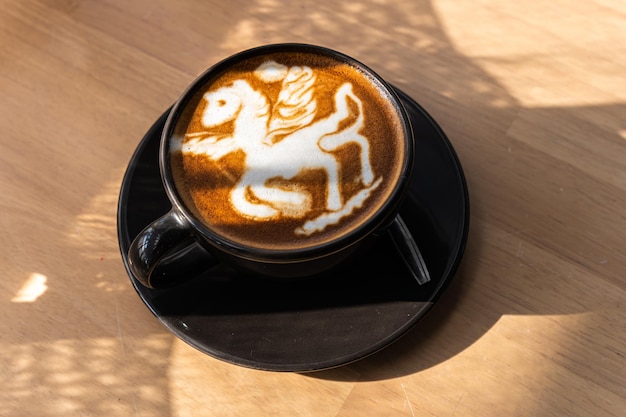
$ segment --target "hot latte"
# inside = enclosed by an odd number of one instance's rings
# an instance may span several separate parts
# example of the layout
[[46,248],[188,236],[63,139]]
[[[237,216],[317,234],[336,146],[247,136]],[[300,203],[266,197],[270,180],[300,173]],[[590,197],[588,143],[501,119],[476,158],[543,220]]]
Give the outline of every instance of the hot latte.
[[177,194],[191,212],[209,228],[236,243],[256,247],[281,250],[305,248],[329,242],[360,226],[382,207],[396,187],[402,173],[408,139],[402,119],[389,94],[377,80],[349,61],[321,52],[296,51],[272,53],[243,58],[215,72],[185,105],[173,129],[169,145],[170,164]]

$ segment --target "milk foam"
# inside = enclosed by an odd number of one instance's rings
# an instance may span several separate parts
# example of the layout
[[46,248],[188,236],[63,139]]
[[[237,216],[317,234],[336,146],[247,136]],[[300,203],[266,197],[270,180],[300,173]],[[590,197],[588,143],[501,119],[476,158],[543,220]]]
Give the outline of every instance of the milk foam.
[[[203,97],[204,110],[200,122],[207,132],[189,132],[180,147],[183,153],[207,156],[218,164],[221,159],[235,151],[244,151],[245,165],[229,195],[232,208],[243,217],[261,222],[283,218],[304,219],[312,209],[312,195],[302,185],[292,180],[301,173],[310,170],[324,170],[326,181],[325,213],[312,220],[308,220],[295,230],[294,234],[307,235],[322,231],[330,225],[337,224],[360,208],[382,181],[382,176],[376,178],[372,170],[369,139],[360,133],[365,123],[363,104],[350,82],[345,82],[338,87],[332,97],[321,97],[333,101],[334,111],[324,118],[315,119],[319,108],[315,98],[316,80],[315,72],[308,66],[286,66],[268,59],[253,72],[257,79],[254,85],[244,79],[239,79],[230,84],[206,92]],[[350,163],[360,166],[360,191],[347,200],[344,196],[340,182],[341,162],[334,153],[347,144],[358,145],[359,152]],[[267,89],[274,87],[280,82],[280,93],[273,103],[269,99]],[[232,132],[215,134],[211,130],[228,123],[232,124]],[[279,185],[269,180],[280,178]]]

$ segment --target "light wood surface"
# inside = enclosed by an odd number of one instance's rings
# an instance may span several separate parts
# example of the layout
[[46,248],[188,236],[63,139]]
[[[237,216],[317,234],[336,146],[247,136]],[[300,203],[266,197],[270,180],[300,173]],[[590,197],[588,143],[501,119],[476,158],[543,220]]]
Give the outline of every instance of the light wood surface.
[[[451,0],[344,1],[40,0],[0,0],[0,416],[522,416],[625,416],[626,410],[626,3],[620,0],[455,1]],[[463,164],[471,196],[471,229],[466,255],[452,286],[428,316],[403,338],[378,354],[344,367],[313,374],[279,373],[252,370],[222,362],[199,352],[174,336],[150,313],[131,286],[117,247],[116,202],[128,161],[146,130],[202,70],[228,55],[255,45],[289,41],[307,42],[335,48],[365,62],[420,103],[445,129]]]

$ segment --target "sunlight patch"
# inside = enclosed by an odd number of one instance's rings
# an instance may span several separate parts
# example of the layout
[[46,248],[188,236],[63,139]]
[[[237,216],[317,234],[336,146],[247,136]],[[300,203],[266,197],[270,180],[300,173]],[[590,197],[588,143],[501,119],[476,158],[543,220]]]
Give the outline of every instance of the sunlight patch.
[[31,303],[35,301],[42,295],[43,295],[48,288],[47,284],[47,276],[37,273],[32,273],[28,279],[24,283],[20,289],[11,301],[17,303]]

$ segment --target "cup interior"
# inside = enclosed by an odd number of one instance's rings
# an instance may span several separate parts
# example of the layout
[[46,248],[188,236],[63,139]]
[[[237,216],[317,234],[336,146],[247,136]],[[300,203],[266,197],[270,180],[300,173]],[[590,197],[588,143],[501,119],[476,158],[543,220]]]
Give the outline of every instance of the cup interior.
[[211,67],[190,84],[170,111],[161,139],[160,168],[166,191],[176,210],[180,211],[203,240],[223,251],[248,259],[272,262],[297,262],[324,256],[350,247],[391,222],[399,209],[411,176],[414,150],[413,134],[407,114],[395,91],[377,74],[364,64],[344,54],[324,47],[302,44],[278,44],[259,47],[236,54]]

